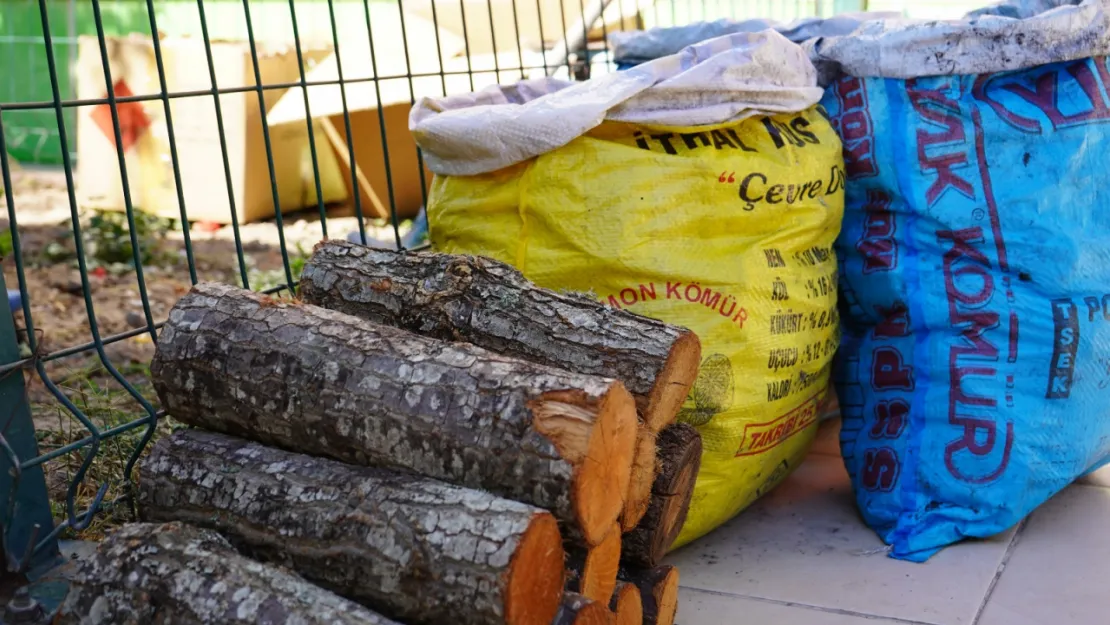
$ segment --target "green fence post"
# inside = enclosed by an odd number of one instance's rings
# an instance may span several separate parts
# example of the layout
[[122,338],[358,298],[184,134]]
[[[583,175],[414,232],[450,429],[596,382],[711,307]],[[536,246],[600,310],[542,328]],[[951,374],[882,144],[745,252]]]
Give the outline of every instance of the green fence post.
[[[0,465],[0,527],[3,539],[0,549],[5,557],[5,569],[11,573],[16,568],[32,577],[57,563],[60,557],[56,538],[36,551],[34,546],[51,534],[54,527],[47,487],[42,464],[21,470],[20,463],[38,457],[37,441],[21,368],[16,368],[0,375]],[[20,361],[19,345],[10,306],[0,307],[0,366]],[[7,292],[2,272],[0,272],[0,292]]]

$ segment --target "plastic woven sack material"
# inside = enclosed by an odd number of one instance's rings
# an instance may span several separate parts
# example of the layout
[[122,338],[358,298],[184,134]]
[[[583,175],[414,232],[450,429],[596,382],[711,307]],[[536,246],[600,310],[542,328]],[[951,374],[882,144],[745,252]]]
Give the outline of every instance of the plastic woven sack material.
[[[1109,34],[1091,29],[1108,20],[1103,2],[1085,2],[1021,20],[995,16],[864,34],[859,42],[829,42],[828,50],[842,52],[852,71],[877,73],[872,77],[843,76],[830,86],[823,101],[844,143],[848,176],[845,221],[837,244],[844,329],[836,377],[843,419],[841,446],[863,517],[892,548],[892,557],[920,561],[965,537],[988,537],[1007,530],[1071,482],[1110,459],[1110,243],[1110,172],[1105,144],[1110,140],[1110,67],[1105,56],[1084,56],[1085,51],[1103,53]],[[925,49],[947,39],[951,55],[920,62],[916,71],[956,74],[909,78],[914,59],[904,59],[919,38]],[[1026,41],[1020,59],[998,55]]]
[[992,15],[1020,19],[1030,18],[1060,7],[1073,6],[1080,4],[1081,0],[1010,0],[970,11],[965,17],[971,19],[988,15]]
[[440,251],[490,256],[517,266],[528,278],[545,287],[593,293],[600,302],[693,329],[701,338],[703,363],[679,419],[699,428],[705,449],[689,515],[676,545],[684,544],[712,530],[782,481],[805,458],[822,415],[838,330],[833,244],[841,223],[844,176],[840,141],[815,103],[815,71],[800,49],[775,32],[768,31],[708,42],[666,58],[582,84],[529,83],[451,100],[422,103],[413,117],[417,140],[436,174],[427,204],[431,243]]
[[726,35],[774,30],[793,42],[799,43],[815,37],[845,35],[855,30],[863,21],[878,19],[896,19],[900,17],[900,12],[864,12],[844,13],[828,18],[808,17],[785,23],[769,19],[734,20],[730,19],[697,22],[681,26],[653,28],[645,31],[619,31],[608,34],[608,42],[614,59],[618,66],[632,66],[640,63],[680,52],[685,47]]
[[[1045,64],[1110,54],[1110,7],[1106,0],[1062,1],[1043,0],[1005,3],[969,14],[968,19],[944,21],[927,20],[868,20],[849,35],[808,39],[802,44],[823,76],[845,75],[908,79],[928,76],[975,75],[1019,70]],[[1031,14],[1036,8],[1050,7],[1046,12]]]
[[559,148],[601,124],[604,120],[675,126],[693,126],[741,120],[752,116],[803,110],[819,102],[823,91],[817,86],[815,70],[804,51],[772,30],[758,33],[730,35],[690,46],[678,54],[658,59],[628,70],[574,83],[547,78],[525,81],[509,86],[496,85],[479,92],[437,99],[420,98],[410,115],[410,127],[430,169],[436,174],[471,175],[498,170]]

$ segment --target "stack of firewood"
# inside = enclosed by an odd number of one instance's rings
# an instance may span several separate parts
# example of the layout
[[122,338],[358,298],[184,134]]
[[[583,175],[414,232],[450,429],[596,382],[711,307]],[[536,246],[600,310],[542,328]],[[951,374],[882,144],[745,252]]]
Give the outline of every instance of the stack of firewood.
[[397,621],[412,624],[674,623],[679,572],[659,563],[684,523],[700,461],[701,441],[695,429],[673,422],[698,372],[700,341],[686,330],[603,306],[589,298],[537,288],[508,266],[486,259],[438,254],[398,254],[340,242],[324,242],[305,266],[298,301],[280,300],[224,285],[199,284],[174,307],[161,334],[151,370],[162,405],[173,418],[199,429],[182,430],[159,442],[141,466],[139,508],[145,521],[179,521],[218,532],[253,559],[286,566],[311,582]]

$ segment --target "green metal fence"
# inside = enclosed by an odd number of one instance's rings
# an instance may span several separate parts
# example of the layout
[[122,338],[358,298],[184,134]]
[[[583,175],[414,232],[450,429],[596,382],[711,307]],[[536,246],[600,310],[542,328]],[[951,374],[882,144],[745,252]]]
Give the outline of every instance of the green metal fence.
[[[985,3],[979,0],[788,0],[658,0],[642,13],[644,27],[679,24],[702,19],[764,17],[787,20],[801,16],[861,10],[901,11],[910,16],[931,18],[956,16]],[[38,0],[6,0],[0,14],[0,56],[5,71],[0,77],[0,102],[47,101],[52,97]],[[64,98],[74,99],[71,69],[76,60],[78,36],[97,34],[91,1],[87,0],[46,0],[52,44]],[[62,160],[61,148],[52,110],[23,110],[10,112],[7,118],[8,155],[23,163],[58,165]],[[339,39],[359,36],[363,0],[298,0],[297,11],[300,36],[307,41],[330,40],[330,12],[336,13]],[[105,33],[110,36],[149,32],[145,0],[104,0],[99,3]],[[160,0],[154,4],[159,29],[167,35],[202,36],[194,0]],[[259,40],[292,40],[292,31],[285,0],[251,0],[254,11],[253,28]],[[207,0],[206,9],[212,39],[242,39],[247,36],[240,0]],[[75,115],[69,107],[62,113],[69,136],[69,159],[75,159]],[[373,4],[396,4],[399,0],[369,0]]]
[[[45,55],[43,29],[38,0],[5,0],[0,15],[0,53],[5,73],[0,76],[0,102],[48,101],[51,97],[49,73]],[[813,14],[857,10],[864,4],[862,0],[660,0],[643,12],[644,26],[679,24],[701,19],[763,17],[786,19]],[[78,36],[97,34],[92,3],[88,0],[46,0],[51,41],[63,97],[74,99],[71,69],[76,60]],[[57,127],[51,110],[23,110],[11,112],[7,118],[8,154],[23,163],[60,165],[62,156]],[[330,41],[330,12],[335,11],[339,40],[359,36],[363,0],[298,0],[296,9],[301,39],[308,41]],[[147,11],[144,0],[102,0],[98,5],[106,35],[149,34]],[[292,29],[286,0],[251,0],[253,31],[259,40],[292,41]],[[164,34],[202,37],[195,0],[158,0],[154,5],[158,26]],[[247,35],[240,0],[208,0],[205,4],[209,34],[214,39],[244,39]],[[75,158],[74,113],[69,107],[62,112],[69,137],[69,158]],[[397,4],[398,0],[369,0],[372,5]],[[578,0],[567,0],[577,8]]]
[[[0,168],[8,225],[0,235],[1,280],[19,301],[0,315],[0,542],[7,570],[33,574],[56,562],[60,536],[95,536],[102,521],[130,516],[137,462],[152,439],[172,427],[152,393],[147,366],[163,320],[177,297],[199,280],[220,280],[271,293],[293,292],[307,248],[319,238],[349,236],[401,249],[413,244],[412,205],[421,204],[429,181],[417,150],[405,151],[395,127],[416,97],[559,71],[581,76],[581,59],[601,58],[594,71],[611,71],[603,42],[606,28],[663,25],[723,17],[769,16],[783,19],[862,8],[861,3],[838,0],[616,0],[621,19],[593,24],[604,32],[594,45],[572,31],[593,2],[566,0],[554,21],[543,8],[552,0],[7,0],[0,14],[0,58],[7,85],[0,85]],[[146,91],[136,92],[119,77],[123,71],[134,83],[144,61],[121,62],[119,34],[145,35],[151,59]],[[90,187],[115,198],[115,212],[89,210]],[[268,121],[281,106],[300,111],[301,119],[279,124]],[[472,29],[480,26],[494,50],[484,56]],[[324,123],[314,93],[334,96]],[[538,33],[539,49],[524,54],[529,31]],[[290,43],[284,57],[272,55],[272,42]],[[265,205],[269,217],[259,223],[249,211]],[[54,172],[29,167],[29,162],[58,163]],[[283,79],[266,80],[280,58]],[[314,66],[327,69],[326,78],[308,80]],[[329,203],[337,187],[348,200]],[[295,154],[285,148],[293,140],[304,142]],[[84,153],[98,141],[109,149]],[[286,188],[299,174],[300,188]],[[243,80],[228,84],[229,71]],[[330,62],[320,47],[336,52]]]

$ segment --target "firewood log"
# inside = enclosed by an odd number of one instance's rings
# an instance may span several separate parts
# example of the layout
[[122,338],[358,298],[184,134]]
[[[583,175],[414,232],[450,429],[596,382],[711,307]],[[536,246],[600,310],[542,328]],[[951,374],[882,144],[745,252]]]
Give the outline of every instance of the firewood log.
[[567,550],[568,555],[567,590],[604,605],[608,604],[617,583],[617,574],[620,567],[621,535],[619,524],[615,524],[604,540],[597,546],[584,550],[573,544]]
[[645,425],[641,424],[638,430],[636,444],[633,455],[629,486],[620,520],[622,532],[631,532],[638,526],[650,507],[657,468],[657,434]]
[[610,603],[610,609],[614,614],[613,625],[643,625],[643,608],[641,594],[638,587],[630,583],[618,582]]
[[185,423],[309,454],[327,456],[354,464],[400,468],[552,510],[566,529],[565,538],[579,533],[585,545],[598,545],[620,514],[628,487],[637,425],[634,401],[619,381],[571,373],[495,354],[471,345],[442,342],[314,306],[282,301],[228,286],[201,283],[177,303],[163,329],[151,367],[155,387],[167,413]]
[[100,544],[93,555],[81,561],[57,615],[50,621],[56,625],[86,625],[93,623],[121,625],[256,625],[262,623],[300,623],[306,625],[398,625],[383,616],[310,583],[289,571],[243,557],[218,533],[179,523],[159,524],[136,523],[121,527]]
[[696,429],[686,424],[672,424],[657,437],[658,474],[653,484],[651,500],[646,514],[634,530],[624,535],[622,549],[622,561],[626,564],[643,568],[650,568],[658,565],[676,540],[686,519],[700,465],[702,450],[701,438]]
[[251,556],[290,567],[313,582],[406,623],[484,625],[527,623],[547,625],[556,613],[562,593],[563,551],[555,519],[546,511],[475,490],[451,485],[429,478],[298,454],[211,432],[182,430],[158,442],[142,466],[139,504],[144,521],[183,521],[217,530]]
[[643,624],[648,625],[674,625],[678,602],[679,574],[675,566],[663,565],[650,569],[642,569],[622,568],[619,574],[620,580],[637,586],[640,592],[643,609]]
[[319,244],[303,270],[299,294],[307,302],[440,339],[469,342],[492,351],[572,371],[620,380],[636,398],[646,426],[657,432],[674,421],[696,378],[701,350],[699,338],[691,331],[603,305],[589,297],[539,288],[510,266],[488,258],[431,253],[400,253],[373,249],[341,241],[329,241]]
[[611,614],[605,606],[582,596],[572,593],[567,593],[551,625],[609,625],[611,618]]

